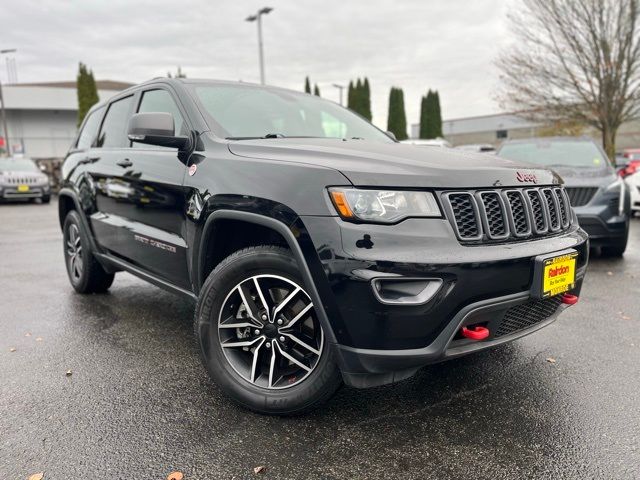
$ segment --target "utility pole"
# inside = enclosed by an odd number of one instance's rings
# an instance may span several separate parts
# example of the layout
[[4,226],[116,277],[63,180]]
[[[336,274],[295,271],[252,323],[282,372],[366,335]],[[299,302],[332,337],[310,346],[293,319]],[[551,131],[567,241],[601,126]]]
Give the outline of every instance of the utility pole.
[[345,88],[345,86],[343,85],[338,84],[334,83],[335,84],[331,84],[336,88],[339,89],[339,102],[342,107],[343,105],[343,91]]
[[[4,134],[5,145],[6,155],[11,157],[11,148],[9,139],[9,135],[6,117],[6,112],[2,89],[2,82],[0,78],[0,115],[2,119]],[[15,52],[17,49],[4,49],[0,51],[0,55]]]
[[265,7],[261,9],[255,14],[248,16],[245,20],[249,22],[257,21],[258,36],[259,56],[260,78],[262,86],[265,84],[265,76],[264,57],[263,48],[262,25],[262,15],[265,15],[271,12],[274,9],[269,7]]

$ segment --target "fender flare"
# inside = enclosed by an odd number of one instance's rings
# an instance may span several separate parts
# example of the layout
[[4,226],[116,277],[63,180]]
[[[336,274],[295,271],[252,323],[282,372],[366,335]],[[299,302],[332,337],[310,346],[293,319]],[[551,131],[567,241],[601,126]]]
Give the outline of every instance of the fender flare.
[[[77,193],[69,187],[63,187],[58,194],[58,200],[60,203],[60,198],[65,197],[69,197],[73,202],[81,220],[81,228],[88,239],[90,244],[90,250],[92,253],[101,251],[97,247],[94,237],[87,218],[84,211],[81,206]],[[60,217],[60,226],[63,227],[64,219]],[[60,205],[59,203],[58,210],[59,212]]]
[[292,231],[285,223],[270,217],[250,212],[231,210],[217,210],[209,215],[204,225],[198,255],[198,265],[197,278],[199,291],[205,280],[201,278],[202,267],[205,261],[204,254],[205,250],[204,246],[208,243],[210,235],[214,228],[214,223],[222,219],[243,221],[249,223],[253,223],[273,230],[280,234],[286,241],[298,265],[303,281],[316,308],[317,313],[329,343],[333,344],[337,343],[333,329],[326,312],[325,305],[321,298],[301,248]]

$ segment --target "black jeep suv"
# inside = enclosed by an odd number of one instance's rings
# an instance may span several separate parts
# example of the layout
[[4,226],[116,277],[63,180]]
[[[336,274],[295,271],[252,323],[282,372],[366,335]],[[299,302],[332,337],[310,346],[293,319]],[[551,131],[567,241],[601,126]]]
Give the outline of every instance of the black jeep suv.
[[71,284],[80,293],[107,291],[117,271],[127,271],[161,287],[197,300],[194,327],[201,358],[212,379],[237,402],[262,413],[289,414],[306,411],[332,396],[342,382],[361,388],[404,380],[425,365],[511,341],[551,323],[563,309],[577,301],[587,263],[588,237],[579,227],[559,177],[550,170],[491,156],[445,149],[424,149],[398,143],[352,112],[318,97],[277,88],[225,82],[157,79],[127,90],[91,109],[63,166],[64,187],[60,192],[59,215],[64,237],[64,255]]

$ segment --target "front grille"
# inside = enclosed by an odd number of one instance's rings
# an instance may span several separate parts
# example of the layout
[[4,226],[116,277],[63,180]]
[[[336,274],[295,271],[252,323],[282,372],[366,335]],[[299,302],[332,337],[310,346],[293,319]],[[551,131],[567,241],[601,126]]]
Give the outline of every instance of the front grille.
[[562,301],[561,296],[555,296],[550,298],[541,300],[537,299],[509,308],[506,312],[502,320],[493,337],[497,338],[515,333],[522,330],[529,328],[551,317],[558,309]]
[[515,240],[555,233],[568,229],[572,222],[571,207],[569,198],[561,187],[544,187],[540,188],[531,188],[469,191],[459,192],[445,192],[442,196],[444,209],[459,239],[464,242],[486,242],[504,240]]
[[451,207],[458,233],[463,238],[469,240],[480,238],[480,233],[478,220],[477,209],[473,197],[468,193],[456,193],[448,195],[448,200]]
[[24,184],[31,185],[38,183],[38,178],[34,177],[24,176],[8,176],[3,179],[4,183],[11,185],[19,185],[17,184],[24,185]]
[[583,206],[589,203],[593,197],[596,193],[598,189],[597,187],[566,187],[565,189],[569,197],[572,206],[577,207]]

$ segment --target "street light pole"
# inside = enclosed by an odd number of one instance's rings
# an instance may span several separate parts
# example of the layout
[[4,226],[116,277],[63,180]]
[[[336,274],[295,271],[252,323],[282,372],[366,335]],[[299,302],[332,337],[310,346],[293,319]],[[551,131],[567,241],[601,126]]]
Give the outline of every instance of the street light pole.
[[340,101],[339,102],[342,107],[343,105],[343,91],[345,88],[345,86],[343,85],[338,84],[334,83],[335,84],[331,84],[336,88],[339,89],[339,97]]
[[255,15],[248,16],[245,20],[249,22],[257,21],[258,36],[259,58],[260,76],[261,84],[264,85],[265,81],[264,55],[263,50],[262,23],[261,16],[270,13],[273,9],[269,7],[264,7],[258,11]]
[[[9,139],[9,135],[6,117],[6,112],[2,89],[2,82],[0,78],[0,112],[2,119],[4,134],[6,154],[7,156],[11,156],[11,148]],[[0,51],[0,55],[15,52],[17,49],[5,49]]]

